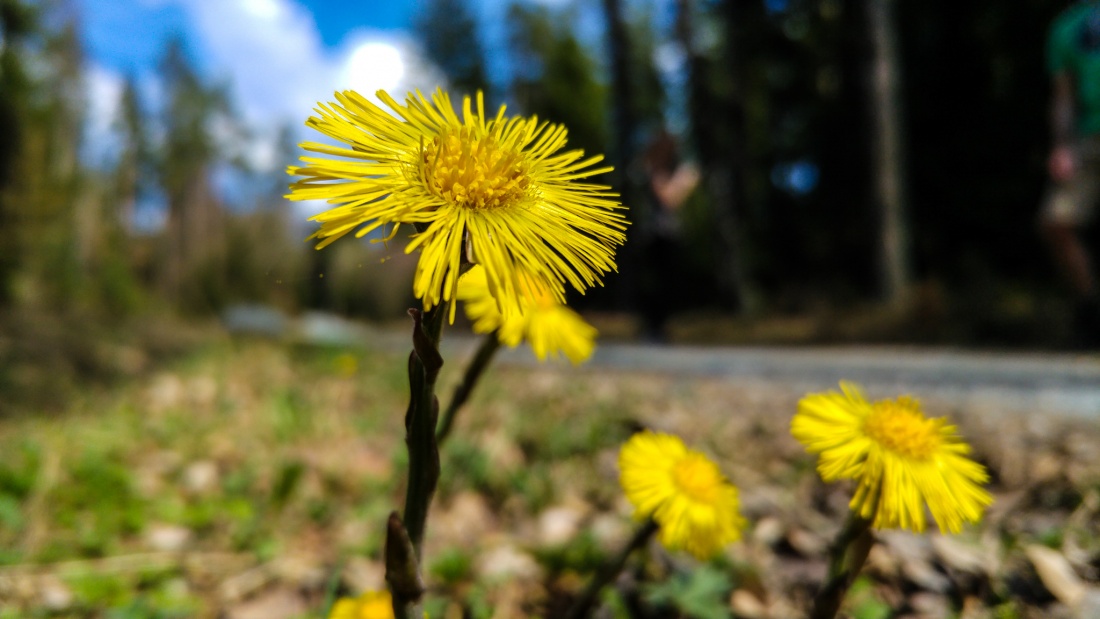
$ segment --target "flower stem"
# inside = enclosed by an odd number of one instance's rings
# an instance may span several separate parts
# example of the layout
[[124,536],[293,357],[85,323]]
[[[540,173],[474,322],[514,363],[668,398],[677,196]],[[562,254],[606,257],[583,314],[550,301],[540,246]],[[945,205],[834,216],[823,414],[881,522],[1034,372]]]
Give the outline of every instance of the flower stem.
[[870,529],[872,521],[864,518],[852,511],[830,549],[828,575],[815,599],[810,619],[834,619],[848,590],[864,564],[874,540]]
[[652,519],[649,519],[636,530],[634,535],[616,557],[602,567],[592,579],[582,594],[571,608],[567,616],[570,619],[580,619],[586,616],[595,604],[600,591],[608,584],[617,577],[622,570],[630,554],[645,545],[648,541],[659,529],[659,525]]
[[440,470],[438,447],[435,437],[435,430],[438,413],[438,401],[434,392],[436,378],[443,361],[438,350],[445,307],[438,306],[423,314],[411,309],[415,324],[413,334],[414,349],[409,359],[410,403],[405,419],[406,431],[406,441],[409,457],[409,470],[403,521],[417,558],[420,558],[423,539],[429,506],[436,487]]
[[456,387],[448,406],[443,414],[436,432],[436,442],[441,445],[450,433],[458,411],[466,402],[476,386],[481,376],[490,363],[500,346],[498,332],[494,331],[486,335],[476,353],[467,366],[461,383]]
[[424,313],[412,308],[408,312],[414,321],[413,346],[408,363],[410,398],[405,420],[409,467],[404,513],[403,518],[394,513],[389,517],[385,547],[386,579],[390,587],[395,615],[400,619],[415,616],[411,609],[423,592],[419,569],[424,532],[429,508],[439,478],[440,466],[438,446],[434,436],[438,414],[438,402],[434,392],[436,379],[443,362],[438,349],[446,307],[438,306]]

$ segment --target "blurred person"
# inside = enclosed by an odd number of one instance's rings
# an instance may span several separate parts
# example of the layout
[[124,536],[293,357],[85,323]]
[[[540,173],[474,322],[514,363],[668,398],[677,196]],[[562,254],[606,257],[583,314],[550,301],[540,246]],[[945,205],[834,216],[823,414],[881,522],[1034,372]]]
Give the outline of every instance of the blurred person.
[[1050,116],[1053,144],[1047,162],[1051,182],[1046,193],[1040,219],[1043,233],[1075,294],[1074,330],[1078,345],[1093,346],[1100,344],[1100,293],[1091,256],[1081,237],[1081,232],[1093,218],[1100,198],[1100,0],[1081,0],[1063,11],[1052,24],[1048,36],[1048,69],[1052,79]]
[[683,237],[681,208],[699,183],[700,173],[693,164],[681,161],[677,139],[662,126],[651,140],[643,155],[643,163],[647,179],[646,188],[652,216],[642,238],[642,262],[643,272],[640,303],[646,338],[651,341],[664,341],[666,324],[670,316],[680,307],[687,292],[684,288],[684,256],[686,245]]

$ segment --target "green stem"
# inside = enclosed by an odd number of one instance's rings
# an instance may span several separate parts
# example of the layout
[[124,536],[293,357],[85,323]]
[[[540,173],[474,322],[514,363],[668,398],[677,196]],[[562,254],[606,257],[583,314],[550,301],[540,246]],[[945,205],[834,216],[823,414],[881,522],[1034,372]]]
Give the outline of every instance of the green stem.
[[337,598],[336,593],[340,583],[341,577],[345,562],[345,558],[341,557],[332,571],[325,587],[323,602],[321,606],[322,610],[322,614],[319,619],[326,619],[331,614],[331,610]]
[[874,540],[871,531],[871,520],[865,519],[853,511],[849,513],[849,517],[830,549],[828,575],[815,599],[810,619],[834,619],[847,592],[864,564]]
[[485,370],[500,347],[498,332],[494,330],[485,336],[476,353],[467,366],[461,383],[456,387],[448,406],[443,414],[436,432],[437,443],[441,445],[450,434],[457,412],[467,401]]
[[653,520],[649,519],[638,528],[633,536],[616,557],[602,567],[589,583],[585,590],[571,608],[567,616],[570,619],[580,619],[586,616],[595,604],[601,589],[617,577],[622,570],[630,554],[645,545],[648,541],[659,529],[659,525]]

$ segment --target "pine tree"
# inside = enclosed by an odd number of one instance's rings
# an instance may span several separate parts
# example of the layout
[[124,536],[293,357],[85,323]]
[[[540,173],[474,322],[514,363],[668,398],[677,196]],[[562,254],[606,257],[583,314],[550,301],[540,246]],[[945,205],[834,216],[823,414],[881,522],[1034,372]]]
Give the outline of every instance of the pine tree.
[[[217,281],[218,274],[210,271],[218,256],[224,249],[222,208],[212,188],[210,174],[221,153],[220,144],[214,132],[215,119],[220,115],[227,116],[230,110],[224,90],[209,87],[188,60],[181,41],[177,39],[170,42],[161,61],[160,70],[167,94],[167,104],[161,115],[166,136],[158,157],[160,182],[168,200],[166,293],[172,298],[182,300],[185,280],[201,277]],[[207,297],[222,286],[216,281],[192,282],[200,287],[188,293],[187,304],[208,309],[217,300]],[[200,275],[196,272],[201,266],[208,271]]]
[[478,35],[477,23],[464,0],[429,0],[415,25],[417,34],[429,57],[446,75],[453,90],[452,95],[473,95],[480,90],[488,94],[491,88],[486,74],[484,54]]

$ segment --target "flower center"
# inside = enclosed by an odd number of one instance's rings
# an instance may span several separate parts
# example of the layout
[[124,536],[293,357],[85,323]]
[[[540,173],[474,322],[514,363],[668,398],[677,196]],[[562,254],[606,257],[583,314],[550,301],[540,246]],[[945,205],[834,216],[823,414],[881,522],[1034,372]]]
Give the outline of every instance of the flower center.
[[677,489],[692,500],[702,503],[714,503],[717,499],[718,491],[722,483],[722,476],[716,465],[701,454],[692,452],[675,463],[672,469],[672,478]]
[[492,209],[511,206],[526,196],[531,183],[527,170],[527,165],[521,154],[501,148],[493,135],[475,136],[472,128],[463,127],[446,131],[422,146],[422,175],[430,191],[451,203],[470,209]]
[[910,398],[903,397],[896,400],[886,400],[875,402],[872,406],[872,411],[864,421],[863,429],[867,436],[884,447],[904,456],[916,459],[927,459],[934,453],[941,443],[940,425],[936,420],[925,417],[920,411],[918,402]]

